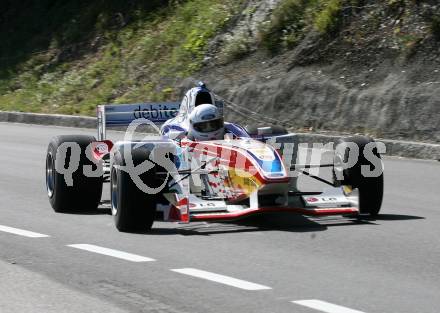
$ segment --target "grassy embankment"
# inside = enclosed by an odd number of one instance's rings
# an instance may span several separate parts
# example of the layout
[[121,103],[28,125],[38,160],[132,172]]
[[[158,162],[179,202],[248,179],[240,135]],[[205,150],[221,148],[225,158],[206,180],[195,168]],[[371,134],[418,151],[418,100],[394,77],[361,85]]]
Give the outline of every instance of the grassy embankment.
[[[49,5],[49,1],[44,1],[33,8],[33,15],[39,15],[36,19],[23,13],[17,13],[16,28],[8,34],[20,39],[4,38],[7,34],[3,33],[3,39],[10,42],[1,49],[0,86],[0,110],[10,110],[34,112],[51,112],[71,114],[94,114],[96,105],[106,103],[121,103],[147,100],[151,101],[166,100],[172,96],[173,86],[180,78],[185,77],[198,70],[202,63],[209,40],[222,29],[236,12],[243,1],[224,0],[189,0],[187,1],[175,1],[164,5],[162,1],[153,1],[148,5],[128,8],[116,1],[111,1],[104,6],[100,0],[77,6],[67,4]],[[24,29],[17,26],[21,22],[25,22],[26,18],[33,18]]]

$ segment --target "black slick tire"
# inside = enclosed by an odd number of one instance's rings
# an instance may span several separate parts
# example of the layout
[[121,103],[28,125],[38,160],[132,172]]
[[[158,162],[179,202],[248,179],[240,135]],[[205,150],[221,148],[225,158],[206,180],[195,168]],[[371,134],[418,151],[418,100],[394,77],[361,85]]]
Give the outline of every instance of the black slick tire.
[[[65,135],[53,137],[48,146],[46,157],[46,188],[50,204],[55,212],[71,213],[88,211],[97,209],[101,199],[103,182],[102,176],[98,177],[88,177],[83,174],[83,165],[91,165],[94,171],[102,164],[96,164],[86,157],[86,149],[89,144],[96,140],[93,136],[75,135]],[[56,166],[57,162],[62,162],[62,160],[57,160],[57,152],[59,147],[64,143],[72,142],[78,144],[81,150],[79,161],[79,165],[77,169],[72,175],[73,185],[68,187],[64,175],[60,173],[56,170]],[[67,168],[71,159],[71,149],[68,149],[64,163],[65,168]]]
[[[156,207],[158,196],[155,194],[148,194],[139,189],[128,173],[119,167],[125,165],[125,160],[120,152],[116,152],[113,157],[111,169],[110,186],[112,213],[116,228],[122,232],[147,232],[151,229],[155,219],[156,211]],[[142,181],[148,184],[155,180],[155,170],[154,168],[141,175]],[[146,159],[146,154],[138,153],[134,150],[132,154],[134,164],[137,165]]]
[[[367,177],[362,174],[362,166],[369,166],[371,170],[375,165],[370,162],[365,156],[364,151],[369,143],[371,145],[375,144],[374,140],[368,137],[362,136],[352,136],[338,140],[338,145],[342,144],[344,148],[346,143],[353,143],[359,147],[359,157],[355,165],[349,168],[343,170],[343,179],[338,183],[342,185],[349,186],[353,189],[357,188],[359,193],[359,208],[360,214],[365,214],[373,217],[379,214],[381,207],[383,198],[384,186],[383,163],[380,161],[380,175],[373,177]],[[347,148],[341,153],[336,152],[335,157],[346,163],[348,162],[349,152]],[[377,145],[372,150],[374,157],[381,159],[380,155],[377,150]],[[340,149],[335,150],[340,152]]]

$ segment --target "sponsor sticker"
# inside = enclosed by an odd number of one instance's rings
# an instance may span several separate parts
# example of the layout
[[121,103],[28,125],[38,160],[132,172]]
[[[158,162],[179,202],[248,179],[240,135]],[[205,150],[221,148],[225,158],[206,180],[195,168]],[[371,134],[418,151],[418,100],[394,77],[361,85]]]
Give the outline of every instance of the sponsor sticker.
[[275,160],[275,156],[271,149],[270,149],[266,147],[260,147],[262,148],[249,149],[252,154],[253,154],[259,159],[263,161],[273,161]]
[[109,105],[104,107],[106,117],[105,121],[107,126],[129,125],[133,120],[145,118],[155,123],[161,123],[177,116],[181,103],[167,102],[159,103],[142,103],[136,104],[114,105]]
[[318,206],[322,207],[335,206],[350,204],[344,196],[309,196],[307,197],[303,197],[304,200],[307,206]]
[[308,197],[310,198],[306,198],[307,203],[308,202],[312,202],[311,203],[319,201],[320,200],[314,197]]
[[108,145],[105,143],[100,143],[96,145],[95,149],[97,153],[102,154],[107,154],[108,152]]

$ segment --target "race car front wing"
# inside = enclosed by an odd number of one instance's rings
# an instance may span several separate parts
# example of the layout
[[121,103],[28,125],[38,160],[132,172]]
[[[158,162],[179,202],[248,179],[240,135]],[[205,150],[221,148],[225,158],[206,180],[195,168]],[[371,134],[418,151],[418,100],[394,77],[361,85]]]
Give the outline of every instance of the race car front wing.
[[168,196],[175,198],[171,201],[171,205],[161,209],[163,213],[164,220],[184,223],[188,223],[192,221],[234,221],[254,215],[273,213],[287,212],[310,216],[351,215],[355,215],[359,214],[357,199],[355,195],[346,195],[342,187],[338,188],[330,188],[325,190],[321,193],[305,193],[297,192],[289,197],[286,205],[272,206],[260,206],[256,198],[254,202],[251,195],[249,204],[228,204],[223,200],[202,199],[193,195],[186,196],[175,194]]

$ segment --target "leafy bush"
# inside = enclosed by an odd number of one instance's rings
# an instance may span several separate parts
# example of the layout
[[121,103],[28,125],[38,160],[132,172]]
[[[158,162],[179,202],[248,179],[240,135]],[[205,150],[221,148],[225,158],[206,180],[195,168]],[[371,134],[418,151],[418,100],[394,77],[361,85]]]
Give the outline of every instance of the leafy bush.
[[325,4],[323,9],[319,12],[317,14],[315,18],[314,24],[316,28],[319,32],[323,34],[327,34],[335,32],[339,26],[341,21],[341,17],[342,1],[340,0],[328,0]]
[[260,35],[260,41],[263,46],[273,53],[279,52],[282,48],[291,48],[295,46],[297,42],[303,38],[308,31],[313,27],[322,34],[330,34],[337,31],[342,21],[341,14],[343,4],[354,7],[358,5],[359,0],[283,0],[274,10],[270,20],[261,24]]
[[303,35],[302,31],[306,24],[306,11],[308,7],[313,5],[317,0],[283,0],[273,11],[270,21],[263,23],[260,30],[260,41],[265,48],[274,53],[278,51],[283,47],[292,47]]
[[250,53],[252,44],[251,40],[243,35],[239,35],[235,38],[233,38],[227,42],[221,52],[220,58],[222,63],[228,63],[242,58]]

